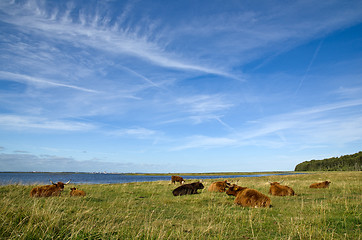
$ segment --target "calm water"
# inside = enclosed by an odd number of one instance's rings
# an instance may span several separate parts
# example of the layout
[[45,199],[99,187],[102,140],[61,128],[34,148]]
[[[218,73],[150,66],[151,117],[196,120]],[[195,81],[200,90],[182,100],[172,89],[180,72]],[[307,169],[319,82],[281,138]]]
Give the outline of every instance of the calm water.
[[[159,181],[160,180],[170,181],[172,176],[165,176],[149,175],[145,176],[139,175],[114,174],[92,173],[18,173],[0,172],[0,185],[15,184],[23,184],[27,185],[34,184],[49,184],[49,180],[55,182],[59,181],[66,182],[70,179],[72,184],[109,184],[118,183],[141,182]],[[223,178],[227,179],[239,177],[256,177],[276,175],[283,175],[298,174],[296,173],[279,173],[277,174],[267,174],[245,175],[224,175],[202,176],[192,175],[194,176],[182,176],[185,180],[190,179],[208,179]]]

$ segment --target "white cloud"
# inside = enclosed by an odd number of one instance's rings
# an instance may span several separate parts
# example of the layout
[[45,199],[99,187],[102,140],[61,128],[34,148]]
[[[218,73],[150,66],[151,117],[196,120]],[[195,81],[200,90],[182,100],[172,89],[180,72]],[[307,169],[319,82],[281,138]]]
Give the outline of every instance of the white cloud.
[[224,100],[222,96],[218,95],[196,95],[194,96],[189,96],[177,99],[177,103],[185,108],[185,111],[192,113],[209,113],[221,111],[231,108],[234,104],[228,103]]
[[63,87],[81,91],[93,93],[99,93],[99,91],[91,89],[76,86],[67,84],[60,83],[56,83],[58,82],[52,80],[34,77],[21,74],[19,74],[8,72],[0,71],[0,78],[4,79],[5,80],[9,80],[16,81],[24,83],[25,82],[31,85],[33,85],[45,87]]
[[[10,17],[1,20],[21,27],[22,29],[35,32],[40,36],[44,36],[50,39],[66,41],[77,46],[84,45],[114,54],[126,54],[137,57],[156,65],[169,68],[174,68],[183,70],[196,71],[224,76],[238,79],[240,78],[216,68],[210,68],[193,63],[174,53],[170,53],[165,50],[162,45],[147,38],[147,33],[143,33],[141,37],[138,32],[131,32],[126,29],[115,29],[97,19],[97,15],[94,15],[93,22],[98,24],[89,25],[85,24],[79,24],[70,17],[69,12],[73,9],[67,9],[63,16],[64,21],[53,21],[54,17],[50,18],[43,10],[39,11],[39,6],[35,4],[34,6],[27,9],[30,12],[25,12],[19,13],[18,9],[7,6]],[[86,19],[81,15],[80,19]]]
[[135,127],[137,128],[132,128],[117,130],[109,132],[109,135],[130,137],[143,139],[157,136],[159,133],[157,131],[140,127]]
[[[221,137],[197,136],[189,137],[179,141],[179,146],[171,148],[174,150],[181,150],[195,148],[211,148],[230,147],[253,146],[262,146],[270,148],[279,148],[289,146],[297,147],[299,149],[313,147],[317,145],[322,147],[331,146],[339,146],[362,139],[362,118],[356,108],[362,105],[362,100],[356,100],[354,101],[347,101],[313,107],[292,112],[259,119],[250,123],[242,129],[231,129],[233,132]],[[341,116],[335,112],[337,110],[348,111],[349,116]]]
[[38,117],[21,116],[15,115],[8,115],[2,114],[0,117],[0,126],[6,127],[6,129],[15,129],[19,130],[30,129],[46,129],[50,130],[73,131],[85,131],[95,129],[95,126],[91,124],[79,122],[63,120],[55,120]]
[[[362,87],[358,87],[360,86],[356,87],[341,87],[334,92],[343,98],[348,99],[355,99],[361,96],[362,96]],[[362,76],[358,77],[361,79],[362,79]]]

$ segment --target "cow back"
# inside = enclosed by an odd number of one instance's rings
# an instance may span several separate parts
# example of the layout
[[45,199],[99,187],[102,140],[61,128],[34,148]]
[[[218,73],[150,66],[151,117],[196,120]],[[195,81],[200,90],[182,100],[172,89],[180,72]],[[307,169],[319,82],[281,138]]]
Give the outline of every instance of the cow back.
[[270,207],[271,205],[271,201],[269,197],[265,195],[254,189],[250,189],[248,188],[241,191],[239,191],[234,201],[235,204],[240,205],[244,207]]
[[30,193],[30,196],[33,197],[47,197],[56,196],[60,196],[62,191],[64,188],[64,184],[60,182],[56,183],[58,184],[48,185],[46,185],[33,188]]
[[311,188],[328,188],[330,183],[329,181],[323,181],[325,182],[315,183],[311,184],[310,187]]
[[280,183],[275,182],[270,184],[269,194],[276,196],[294,196],[295,194],[294,190],[290,187],[288,186],[278,184]]
[[195,194],[199,193],[196,191],[199,189],[203,189],[204,187],[202,183],[198,182],[193,182],[195,183],[185,184],[180,186],[173,190],[173,192],[172,192],[174,196],[178,196],[191,194]]
[[213,192],[225,192],[226,190],[230,185],[226,180],[224,181],[214,182],[209,186],[208,191]]
[[80,190],[74,190],[70,192],[70,196],[86,196],[86,193],[84,191]]

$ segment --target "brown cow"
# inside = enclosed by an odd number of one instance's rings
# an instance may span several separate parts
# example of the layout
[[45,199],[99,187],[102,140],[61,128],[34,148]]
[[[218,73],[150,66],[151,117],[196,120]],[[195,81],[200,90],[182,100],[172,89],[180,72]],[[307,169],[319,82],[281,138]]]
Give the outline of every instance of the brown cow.
[[172,176],[171,179],[171,183],[172,183],[176,184],[174,183],[179,182],[181,184],[183,184],[185,181],[182,177],[178,176]]
[[209,186],[208,191],[213,192],[225,192],[226,190],[226,188],[230,187],[230,183],[225,180],[226,181],[222,181],[214,182]]
[[82,190],[78,190],[74,187],[72,188],[71,189],[70,196],[84,196],[87,194]]
[[294,190],[290,187],[288,186],[282,185],[281,186],[279,182],[269,182],[270,184],[269,194],[276,196],[294,196],[295,194]]
[[60,196],[64,188],[64,185],[66,185],[70,183],[70,179],[67,183],[60,182],[54,183],[50,180],[50,183],[51,181],[52,185],[47,185],[36,187],[31,190],[30,195],[32,197],[45,197],[56,196]]
[[311,188],[328,188],[330,183],[332,182],[328,181],[323,181],[325,182],[315,183],[311,184],[310,187]]
[[252,189],[245,187],[241,187],[234,184],[234,185],[230,186],[228,190],[225,192],[229,195],[237,196],[236,197],[234,201],[235,204],[240,205],[244,207],[256,207],[254,208],[261,207],[272,207],[270,198],[267,196],[254,189]]

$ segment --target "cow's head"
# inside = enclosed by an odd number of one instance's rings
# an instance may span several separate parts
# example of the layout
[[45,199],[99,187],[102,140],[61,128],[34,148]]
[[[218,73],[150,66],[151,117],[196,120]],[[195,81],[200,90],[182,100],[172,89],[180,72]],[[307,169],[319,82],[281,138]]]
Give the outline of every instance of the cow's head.
[[268,181],[271,186],[275,186],[279,185],[284,181],[278,182],[272,182]]
[[49,180],[52,184],[56,186],[56,188],[63,190],[65,185],[69,184],[70,183],[70,179],[69,181],[65,183],[61,182],[54,183],[50,180]]
[[232,195],[236,196],[238,192],[242,191],[246,189],[246,187],[241,187],[234,184],[233,185],[232,184],[226,192],[226,194],[231,195]]
[[200,182],[198,182],[197,185],[197,189],[204,189],[204,185]]

